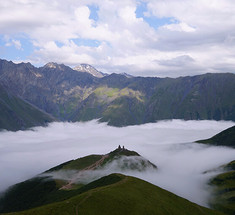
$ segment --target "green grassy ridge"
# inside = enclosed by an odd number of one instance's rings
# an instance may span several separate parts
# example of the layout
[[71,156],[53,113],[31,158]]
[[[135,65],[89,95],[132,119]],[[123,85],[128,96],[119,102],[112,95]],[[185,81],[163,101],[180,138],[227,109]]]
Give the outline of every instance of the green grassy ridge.
[[[175,215],[221,215],[221,213],[195,204],[187,200],[173,194],[154,185],[137,178],[117,174],[113,174],[106,177],[105,181],[112,182],[105,185],[102,180],[100,183],[105,186],[99,186],[89,189],[85,192],[64,201],[51,204],[25,211],[14,213],[10,213],[7,215],[28,215],[33,214],[42,215],[53,215],[58,214],[62,215],[91,214],[103,215],[108,214],[119,215],[128,214],[132,215],[145,214],[153,214],[164,215],[168,214]],[[112,180],[115,176],[116,180]]]
[[56,181],[49,177],[37,177],[18,184],[12,187],[6,195],[2,202],[0,200],[0,205],[4,205],[3,209],[0,208],[0,213],[8,212],[21,211],[57,202],[65,200],[98,187],[106,186],[110,184],[115,183],[121,180],[121,176],[115,175],[108,177],[103,177],[90,183],[83,185],[78,186],[78,188],[70,190],[58,190],[56,183]]
[[17,184],[9,188],[4,194],[3,198],[0,199],[0,213],[5,212],[18,211],[27,209],[39,206],[47,203],[51,203],[50,199],[57,190],[56,182],[47,177],[36,177]]
[[88,156],[84,156],[86,157],[79,158],[68,163],[62,166],[63,167],[58,170],[81,170],[87,167],[88,167],[93,164],[97,161],[101,159],[103,155],[90,155]]
[[[120,159],[120,158],[138,156],[140,158],[138,161],[138,165],[134,163],[132,164],[134,165],[128,165],[127,163],[123,163],[122,168],[123,166],[123,170],[125,169],[129,169],[134,170],[143,171],[150,167],[157,169],[157,166],[149,161],[141,157],[137,152],[133,151],[131,151],[123,147],[122,149],[119,145],[119,148],[116,149],[105,155],[91,155],[80,158],[66,162],[50,169],[50,170],[46,171],[46,173],[63,170],[83,170],[90,167],[100,160],[102,157],[106,156],[102,162],[96,167],[93,168],[98,169],[104,169],[107,164],[111,163]],[[128,158],[127,159],[122,162],[128,161]],[[129,163],[131,164],[131,159]]]
[[115,156],[140,156],[137,152],[133,151],[131,151],[125,148],[124,145],[122,148],[119,144],[118,148],[113,151],[112,150],[109,154],[109,157],[112,158]]
[[[23,210],[50,203],[64,200],[73,196],[81,193],[85,189],[94,185],[84,185],[84,182],[80,182],[80,184],[73,184],[68,188],[63,188],[70,182],[69,178],[73,178],[73,174],[78,174],[78,171],[82,171],[88,169],[95,170],[104,170],[108,164],[121,158],[125,158],[120,162],[121,164],[120,168],[127,170],[143,171],[151,167],[157,170],[157,167],[149,161],[141,157],[137,152],[126,149],[119,146],[118,148],[111,152],[105,155],[91,155],[80,158],[73,160],[68,161],[50,169],[39,175],[33,178],[17,184],[8,189],[3,198],[0,198],[0,205],[2,205],[2,210],[0,206],[0,212],[9,212]],[[136,162],[126,159],[126,158],[133,157],[135,161],[136,157],[140,157]],[[61,179],[57,179],[53,174],[59,174]]]
[[3,209],[0,208],[0,212],[24,210],[45,204],[51,203],[55,201],[60,201],[70,197],[81,192],[78,190],[67,190],[69,191],[60,190],[60,188],[69,182],[61,180],[53,179],[50,175],[55,171],[68,171],[81,170],[93,164],[97,161],[101,159],[102,155],[90,155],[84,157],[69,161],[61,164],[46,171],[40,175],[33,178],[17,184],[10,187],[4,195],[2,199],[0,197],[0,205],[3,205]]
[[50,169],[44,172],[46,173],[54,171],[62,170],[61,169],[66,166],[72,162],[74,162],[74,160],[69,160],[71,161],[67,161],[61,164]]
[[235,170],[235,160],[233,161],[232,161],[225,166],[225,169],[228,170]]
[[209,139],[196,141],[196,142],[201,143],[214,145],[227,146],[235,148],[235,126],[233,126],[221,132],[210,138]]
[[[119,166],[121,170],[125,171],[126,170],[140,171],[141,172],[146,170],[149,168],[157,169],[157,166],[149,161],[149,160],[144,159],[141,155],[134,151],[131,151],[123,147],[122,149],[120,145],[119,146],[119,147],[113,151],[109,153],[107,157],[106,157],[101,165],[101,168],[105,168],[105,164],[106,165],[113,162],[114,161],[118,161],[119,159],[123,159],[122,162],[123,162],[122,165]],[[128,157],[137,157],[134,159],[137,159],[135,163],[134,161],[128,159]]]
[[[64,163],[50,169],[45,172],[48,172],[63,170],[81,170],[86,168],[90,166],[101,159],[104,155],[87,155],[89,156],[82,157],[74,160],[68,161]],[[104,160],[107,161],[111,161],[115,158],[113,157],[128,156],[140,156],[137,152],[133,151],[130,151],[126,149],[124,150],[119,150],[117,149],[107,154],[109,156]],[[104,166],[105,162],[100,166]]]
[[212,179],[209,183],[212,186],[213,190],[213,196],[211,199],[210,204],[214,209],[219,210],[225,213],[225,214],[234,215],[235,213],[235,165],[235,161],[233,161],[228,164],[223,166],[225,167],[224,168],[225,172],[218,175]]
[[51,122],[55,120],[54,118],[45,113],[44,113],[37,108],[33,106],[21,99],[15,96],[8,92],[0,86],[0,130],[3,129],[11,130],[13,131],[25,129],[35,126],[39,126],[44,125],[49,122]]

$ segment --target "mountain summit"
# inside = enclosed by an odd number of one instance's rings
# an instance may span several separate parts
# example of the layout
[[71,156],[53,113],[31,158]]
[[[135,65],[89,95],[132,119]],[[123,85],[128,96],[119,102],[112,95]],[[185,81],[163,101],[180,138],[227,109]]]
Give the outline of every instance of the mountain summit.
[[81,64],[73,68],[75,70],[81,72],[86,72],[94,76],[94,77],[101,78],[105,76],[105,75],[97,70],[92,66],[88,64]]

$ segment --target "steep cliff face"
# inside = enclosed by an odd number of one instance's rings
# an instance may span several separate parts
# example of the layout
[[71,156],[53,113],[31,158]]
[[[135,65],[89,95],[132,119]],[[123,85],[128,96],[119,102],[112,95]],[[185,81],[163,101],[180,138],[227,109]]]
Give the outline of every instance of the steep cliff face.
[[22,98],[60,120],[82,121],[98,118],[102,121],[107,121],[110,125],[121,126],[153,122],[157,120],[178,118],[188,120],[193,119],[235,120],[235,74],[228,73],[218,74],[208,74],[189,77],[171,78],[160,78],[128,77],[126,75],[116,74],[107,75],[102,78],[98,78],[86,72],[75,71],[69,67],[62,64],[49,63],[42,67],[37,68],[28,63],[15,64],[4,60],[0,60],[0,84],[12,94]]

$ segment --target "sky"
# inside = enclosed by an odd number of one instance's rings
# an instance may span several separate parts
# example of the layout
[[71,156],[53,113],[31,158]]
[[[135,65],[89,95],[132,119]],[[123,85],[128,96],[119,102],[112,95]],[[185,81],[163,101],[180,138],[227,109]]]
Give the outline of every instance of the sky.
[[202,73],[235,72],[235,0],[132,0],[105,0],[101,1],[95,0],[39,0],[0,0],[0,58],[10,60],[14,62],[30,62],[36,66],[42,66],[48,62],[57,62],[73,67],[82,63],[90,64],[100,71],[107,73],[121,73],[125,72],[137,76],[144,76],[173,77],[202,74]]
[[[159,170],[144,172],[143,174],[134,172],[125,172],[125,174],[135,176],[141,178],[199,204],[206,205],[211,192],[207,185],[209,179],[219,172],[210,172],[203,174],[206,171],[215,169],[233,160],[235,156],[235,149],[226,147],[210,146],[194,143],[193,142],[200,139],[208,138],[229,127],[233,126],[235,123],[227,121],[185,121],[181,120],[163,121],[141,125],[122,127],[121,128],[108,126],[106,123],[97,123],[94,119],[93,121],[82,123],[56,122],[52,123],[47,127],[39,127],[26,131],[16,131],[18,132],[4,131],[0,132],[0,173],[0,191],[2,191],[11,185],[30,178],[64,162],[74,159],[92,154],[106,154],[115,149],[120,145],[130,150],[134,150],[157,166]],[[114,171],[109,169],[108,174]]]

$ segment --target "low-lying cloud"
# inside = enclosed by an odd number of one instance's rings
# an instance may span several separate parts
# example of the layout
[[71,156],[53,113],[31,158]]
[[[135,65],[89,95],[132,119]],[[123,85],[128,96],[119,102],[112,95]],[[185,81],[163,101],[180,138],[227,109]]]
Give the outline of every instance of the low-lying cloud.
[[108,162],[103,166],[96,166],[98,167],[92,170],[90,169],[79,171],[81,170],[59,170],[48,172],[39,175],[42,177],[51,177],[54,179],[64,180],[65,181],[70,182],[73,184],[86,184],[98,179],[104,176],[114,173],[121,173],[127,175],[141,175],[147,173],[153,174],[157,172],[157,168],[146,159],[141,156],[120,156],[122,157],[117,157],[112,160],[113,161]]
[[99,124],[95,121],[83,123],[52,123],[47,127],[37,127],[32,130],[13,132],[4,131],[0,133],[0,191],[2,191],[12,184],[25,180],[66,161],[92,154],[105,154],[113,150],[119,145],[123,145],[130,150],[134,150],[153,163],[157,165],[158,171],[148,171],[143,174],[131,171],[125,172],[127,174],[139,177],[201,205],[205,205],[210,193],[206,185],[208,180],[216,173],[211,171],[204,175],[203,172],[217,168],[221,165],[229,162],[235,158],[235,150],[230,148],[223,147],[208,146],[192,142],[196,140],[208,138],[225,129],[234,125],[234,122],[199,121],[191,121],[173,120],[171,121],[162,121],[155,123],[150,123],[142,125],[119,128],[107,126],[104,122]]

